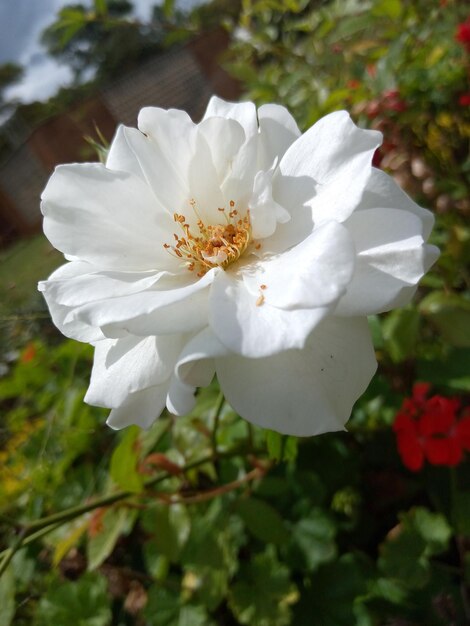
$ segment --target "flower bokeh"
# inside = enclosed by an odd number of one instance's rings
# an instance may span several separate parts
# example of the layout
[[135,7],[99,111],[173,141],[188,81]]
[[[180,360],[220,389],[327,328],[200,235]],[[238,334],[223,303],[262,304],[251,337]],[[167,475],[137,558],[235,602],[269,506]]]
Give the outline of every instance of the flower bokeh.
[[466,51],[470,53],[470,16],[466,21],[459,24],[456,31],[455,36],[456,41],[460,43],[466,50]]

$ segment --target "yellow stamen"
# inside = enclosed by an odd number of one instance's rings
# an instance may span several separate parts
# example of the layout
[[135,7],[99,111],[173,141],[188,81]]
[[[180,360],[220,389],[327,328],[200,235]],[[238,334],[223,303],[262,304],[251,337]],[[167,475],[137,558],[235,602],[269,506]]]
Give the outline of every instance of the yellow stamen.
[[173,213],[174,221],[179,224],[185,236],[179,236],[174,232],[175,245],[163,244],[164,248],[185,260],[187,269],[191,271],[196,271],[197,276],[201,277],[210,269],[216,267],[225,268],[239,258],[246,249],[251,239],[251,223],[249,211],[247,209],[245,216],[235,221],[238,211],[234,209],[235,201],[230,201],[231,210],[228,217],[223,207],[218,208],[219,212],[223,213],[227,224],[206,225],[197,211],[195,200],[191,200],[190,205],[196,216],[197,220],[198,236],[193,233],[184,215]]

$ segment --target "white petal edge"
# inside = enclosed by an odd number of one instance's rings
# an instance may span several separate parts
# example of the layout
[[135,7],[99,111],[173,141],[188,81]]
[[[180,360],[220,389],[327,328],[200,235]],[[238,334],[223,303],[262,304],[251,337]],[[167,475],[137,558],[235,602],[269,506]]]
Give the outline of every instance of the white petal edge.
[[293,117],[285,107],[275,104],[267,104],[261,106],[258,110],[258,114],[260,142],[258,165],[260,169],[267,169],[271,164],[275,158],[280,159],[284,154],[292,143],[301,135],[300,131]]
[[159,291],[155,289],[135,294],[88,304],[74,310],[72,314],[74,318],[79,320],[88,325],[101,328],[105,336],[112,338],[122,337],[128,333],[139,336],[169,334],[196,331],[207,325],[208,311],[208,288],[212,281],[217,270],[210,270],[199,280],[185,285],[166,290]]
[[182,336],[144,337],[129,336],[118,340],[104,340],[96,343],[92,373],[89,387],[85,397],[85,402],[92,405],[110,408],[116,408],[126,402],[127,396],[147,388],[164,383],[169,379],[179,352],[183,344]]
[[188,342],[178,357],[168,394],[167,407],[170,412],[179,415],[183,415],[191,411],[195,405],[195,391],[197,387],[204,387],[209,385],[215,373],[215,367],[214,358],[229,354],[227,348],[223,346],[209,328],[205,328]]
[[55,291],[55,281],[62,282],[71,281],[76,277],[80,277],[84,274],[89,272],[95,267],[90,264],[78,261],[67,263],[55,270],[48,280],[39,282],[38,289],[43,295],[47,303],[52,320],[56,327],[67,337],[83,342],[92,342],[104,339],[104,335],[99,328],[94,328],[78,320],[70,319],[70,315],[72,307],[61,304],[57,299],[57,295]]
[[103,164],[65,164],[56,168],[43,192],[41,207],[44,217],[44,232],[53,245],[63,253],[98,266],[102,269],[118,269],[126,271],[139,271],[174,268],[178,262],[162,248],[168,231],[168,239],[172,236],[173,226],[171,217],[159,210],[151,191],[142,179],[132,174],[108,170]]
[[439,256],[439,249],[425,244],[422,237],[423,223],[416,213],[399,209],[375,208],[355,212],[344,224],[352,235],[357,251],[357,259],[355,272],[345,294],[339,302],[334,314],[341,315],[368,315],[384,312],[408,303],[416,290],[418,282]]
[[240,415],[256,425],[286,434],[301,436],[310,436],[344,429],[344,425],[350,417],[353,405],[366,389],[376,369],[376,361],[366,318],[342,318],[328,317],[314,330],[303,350],[291,350],[262,359],[247,359],[236,355],[216,359],[216,373],[225,398]]
[[413,213],[422,220],[423,228],[422,233],[423,239],[427,240],[432,230],[434,223],[434,216],[432,212],[416,204],[400,187],[393,178],[377,168],[372,168],[372,171],[359,206],[357,210],[365,210],[379,207],[405,210]]
[[221,117],[235,120],[243,127],[247,139],[253,135],[258,134],[258,125],[256,107],[252,102],[242,102],[236,103],[226,101],[216,96],[212,96],[208,104],[203,120],[213,117]]
[[110,427],[115,430],[118,430],[131,425],[137,425],[144,429],[149,429],[159,416],[165,407],[168,386],[168,382],[161,385],[157,385],[143,390],[127,396],[126,400],[121,406],[112,409],[106,423]]
[[[358,206],[372,171],[371,165],[373,154],[382,141],[382,134],[376,131],[365,130],[356,126],[345,111],[337,111],[322,118],[289,147],[279,165],[281,176],[275,180],[275,199],[283,206],[289,206],[289,190],[295,183],[290,183],[290,178],[311,180],[314,187],[313,197],[308,201],[315,225],[332,219],[344,221]],[[287,177],[284,182],[281,177]],[[307,183],[303,182],[304,188]]]

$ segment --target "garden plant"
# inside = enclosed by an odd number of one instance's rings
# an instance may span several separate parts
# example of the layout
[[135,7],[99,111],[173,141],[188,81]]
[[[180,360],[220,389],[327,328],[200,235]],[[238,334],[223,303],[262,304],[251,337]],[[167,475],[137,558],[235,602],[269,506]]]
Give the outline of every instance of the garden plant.
[[[162,4],[168,31],[158,45],[174,45],[198,32],[210,6],[232,37],[223,64],[242,84],[244,106],[212,98],[204,121],[197,127],[183,113],[144,108],[135,130],[121,127],[101,163],[58,167],[43,194],[44,230],[53,245],[68,255],[66,265],[38,278],[49,309],[35,292],[1,309],[0,626],[464,626],[470,623],[470,229],[470,19],[467,3],[449,0],[372,0],[368,1],[246,0],[234,11],[220,2],[197,8],[183,21],[169,1]],[[106,15],[107,2],[95,0],[93,14],[64,13],[54,27],[63,47],[95,19],[101,33],[121,28],[123,17]],[[145,152],[154,135],[164,137],[175,168],[166,172],[167,186],[152,191],[152,163]],[[146,199],[152,192],[171,213],[160,214],[160,230],[154,233]],[[191,201],[182,214],[173,174],[191,189]],[[310,220],[295,221],[286,211],[311,199]],[[202,164],[211,161],[221,186],[211,190]],[[159,276],[147,264],[148,254],[159,261]],[[165,307],[146,296],[163,291]],[[240,280],[229,272],[241,263]],[[54,267],[65,262],[53,255]]]

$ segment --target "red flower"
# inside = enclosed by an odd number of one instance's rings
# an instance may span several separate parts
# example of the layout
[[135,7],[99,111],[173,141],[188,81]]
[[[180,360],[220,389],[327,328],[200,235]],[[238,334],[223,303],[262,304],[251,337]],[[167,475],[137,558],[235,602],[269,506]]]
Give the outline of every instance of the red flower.
[[383,155],[379,146],[375,151],[372,160],[372,166],[376,168],[380,168],[383,159]]
[[350,79],[347,83],[347,87],[350,89],[355,89],[359,88],[361,84],[359,80],[354,79]]
[[408,107],[405,101],[401,99],[399,90],[395,89],[391,90],[383,91],[382,96],[383,108],[390,111],[401,112],[405,111]]
[[455,35],[456,41],[462,44],[470,54],[470,17],[466,21],[458,25]]
[[22,353],[20,359],[21,363],[26,363],[30,362],[35,358],[36,354],[37,351],[35,346],[33,343],[29,343],[25,348]]
[[447,398],[437,395],[427,398],[431,386],[425,383],[414,384],[412,397],[404,400],[401,410],[396,416],[393,428],[396,434],[398,450],[404,465],[412,471],[420,471],[426,459],[431,465],[452,466],[459,464],[462,459],[465,450],[470,451],[470,413],[466,413],[459,417],[460,401],[454,398]]
[[470,92],[461,95],[458,100],[460,106],[470,106]]

